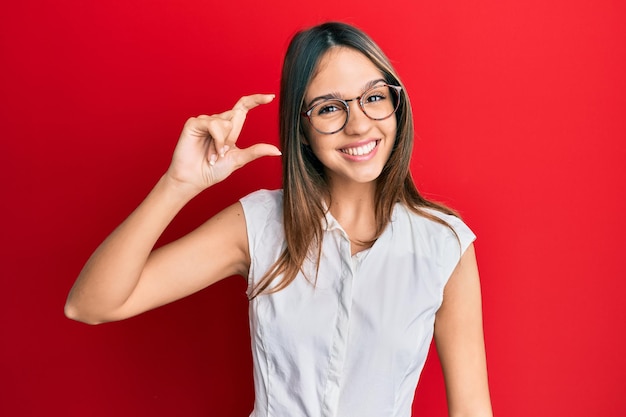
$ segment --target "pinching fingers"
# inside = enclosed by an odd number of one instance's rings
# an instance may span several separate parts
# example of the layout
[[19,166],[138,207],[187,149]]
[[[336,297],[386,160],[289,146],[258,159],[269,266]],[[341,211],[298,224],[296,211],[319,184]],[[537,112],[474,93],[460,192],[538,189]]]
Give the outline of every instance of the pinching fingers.
[[225,152],[225,141],[232,129],[232,122],[233,121],[214,116],[203,116],[205,115],[194,118],[191,127],[195,134],[197,136],[201,137],[203,141],[206,141],[206,157],[211,165],[216,161],[219,155],[223,156]]
[[273,94],[253,94],[255,95],[244,96],[239,99],[232,109],[231,112],[232,129],[225,141],[227,145],[232,145],[237,141],[246,118],[248,111],[262,104],[270,103],[275,97]]

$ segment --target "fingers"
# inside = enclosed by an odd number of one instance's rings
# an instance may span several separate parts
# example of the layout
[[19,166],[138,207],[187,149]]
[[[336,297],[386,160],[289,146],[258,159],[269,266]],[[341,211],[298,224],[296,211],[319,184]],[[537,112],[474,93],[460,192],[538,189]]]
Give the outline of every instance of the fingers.
[[235,158],[235,162],[236,168],[240,168],[250,162],[262,157],[267,156],[279,156],[283,154],[280,151],[276,146],[268,144],[262,143],[260,144],[256,144],[244,149],[240,149],[237,153]]
[[[224,140],[232,129],[232,122],[229,120],[225,120],[218,117],[202,115],[195,118],[189,119],[186,125],[186,130],[190,136],[195,137],[201,144],[205,151],[205,156],[212,166],[217,159],[218,150],[224,147]],[[220,147],[216,147],[218,143]],[[222,150],[224,153],[226,150]]]
[[255,95],[244,96],[239,99],[237,103],[233,106],[233,110],[242,110],[246,112],[262,104],[268,104],[274,99],[275,95],[273,94],[253,94]]
[[272,94],[254,94],[256,95],[245,96],[240,98],[231,110],[210,116],[204,115],[193,118],[188,121],[189,132],[193,135],[206,141],[206,157],[208,162],[213,166],[219,157],[223,157],[228,150],[234,148],[243,126],[248,111],[262,104],[266,104],[272,101],[276,97]]
[[245,96],[241,97],[230,111],[228,112],[230,116],[230,120],[232,123],[232,128],[225,140],[224,146],[225,145],[230,147],[235,143],[241,132],[248,111],[260,105],[269,103],[276,97],[272,94],[254,94],[256,95]]

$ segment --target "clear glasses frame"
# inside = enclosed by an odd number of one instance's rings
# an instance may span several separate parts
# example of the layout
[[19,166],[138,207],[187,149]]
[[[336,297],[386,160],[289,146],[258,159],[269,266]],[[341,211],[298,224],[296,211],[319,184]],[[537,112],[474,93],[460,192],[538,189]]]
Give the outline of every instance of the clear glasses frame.
[[[356,100],[358,103],[361,110],[369,119],[377,121],[384,120],[392,116],[397,110],[399,106],[402,88],[401,86],[386,84],[380,84],[374,86],[363,92],[360,96],[350,99],[339,99],[325,100],[315,104],[310,109],[301,112],[301,115],[307,117],[312,127],[319,133],[328,135],[336,133],[344,129],[348,122],[350,115],[350,108],[349,103]],[[341,102],[344,106],[346,113],[345,121],[341,127],[333,131],[329,132],[322,131],[315,127],[315,125],[311,119],[311,115],[316,108],[327,102],[328,101],[336,101]],[[381,87],[388,87],[396,91],[397,97],[393,111],[389,115],[379,118],[375,118],[368,115],[365,109],[365,105],[362,100],[363,97],[367,97],[370,92]]]

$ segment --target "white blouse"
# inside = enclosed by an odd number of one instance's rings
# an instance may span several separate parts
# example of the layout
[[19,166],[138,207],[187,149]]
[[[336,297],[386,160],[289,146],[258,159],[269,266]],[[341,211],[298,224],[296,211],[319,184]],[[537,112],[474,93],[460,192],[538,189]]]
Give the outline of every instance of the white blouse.
[[[249,303],[249,318],[254,369],[255,401],[251,417],[409,417],[416,387],[433,335],[435,314],[442,303],[444,286],[463,253],[476,236],[459,218],[432,211],[455,229],[461,244],[449,228],[415,214],[400,203],[394,209],[391,222],[371,248],[352,256],[348,236],[331,214],[327,213],[322,254],[315,286],[300,273],[290,285],[274,294],[259,295]],[[249,292],[280,255],[285,245],[282,217],[282,190],[260,190],[241,199],[246,219],[251,262],[248,280]],[[306,276],[315,279],[315,263],[308,260],[303,266]]]

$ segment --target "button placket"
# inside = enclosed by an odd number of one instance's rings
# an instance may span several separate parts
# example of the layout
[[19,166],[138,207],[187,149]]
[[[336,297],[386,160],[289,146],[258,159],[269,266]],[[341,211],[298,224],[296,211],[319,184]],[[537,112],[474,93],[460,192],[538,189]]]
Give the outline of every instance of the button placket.
[[354,274],[350,250],[350,241],[342,230],[340,236],[341,241],[340,245],[341,257],[341,271],[340,290],[338,296],[338,307],[337,318],[334,331],[333,342],[329,364],[329,368],[328,379],[324,397],[324,403],[322,409],[323,413],[323,417],[336,417],[338,409],[341,384],[347,349],[349,323],[350,321],[350,313],[352,302],[352,289]]

